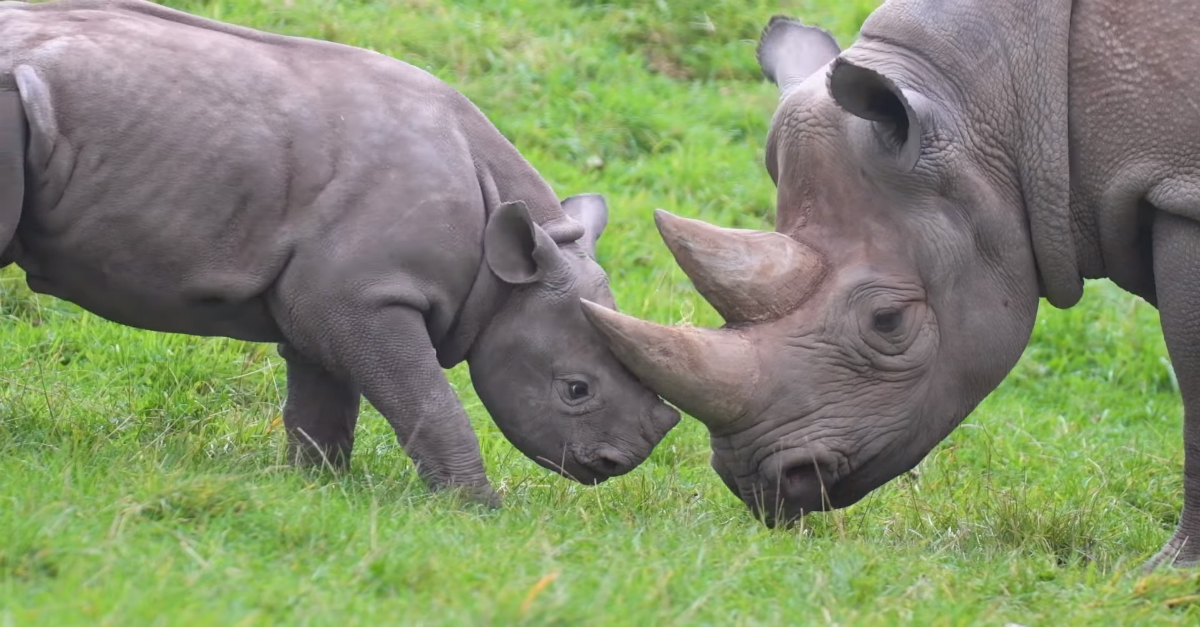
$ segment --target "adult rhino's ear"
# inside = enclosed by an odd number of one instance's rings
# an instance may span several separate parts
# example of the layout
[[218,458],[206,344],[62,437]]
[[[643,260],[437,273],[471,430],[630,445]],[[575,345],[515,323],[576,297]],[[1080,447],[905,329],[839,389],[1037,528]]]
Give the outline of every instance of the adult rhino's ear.
[[769,21],[762,33],[756,53],[762,73],[780,88],[782,97],[817,70],[836,58],[840,52],[840,47],[831,34],[820,28],[805,25],[795,19],[781,15],[775,15]]
[[484,257],[491,271],[504,282],[511,284],[527,284],[541,280],[558,265],[559,248],[548,234],[534,222],[525,203],[521,201],[503,203],[493,213],[485,226],[484,237]]
[[573,195],[561,201],[562,208],[566,214],[583,225],[585,232],[579,241],[591,257],[595,258],[595,245],[606,227],[608,216],[608,210],[606,200],[602,195],[589,193]]
[[829,89],[832,97],[839,105],[854,116],[871,121],[876,133],[888,149],[893,152],[902,170],[907,171],[915,167],[920,154],[922,130],[921,123],[904,91],[890,79],[874,70],[854,64],[840,56],[834,63],[829,79]]

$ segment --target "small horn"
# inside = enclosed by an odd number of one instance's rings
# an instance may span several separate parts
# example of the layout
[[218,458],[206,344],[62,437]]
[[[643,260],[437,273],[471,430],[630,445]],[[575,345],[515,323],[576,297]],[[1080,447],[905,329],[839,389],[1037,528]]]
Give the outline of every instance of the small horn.
[[662,238],[681,268],[704,297],[728,323],[760,322],[779,318],[794,310],[812,293],[824,276],[826,265],[822,254],[803,243],[777,232],[722,228],[701,221],[678,217],[660,209],[655,211],[655,221]]
[[742,414],[751,399],[758,379],[759,366],[756,352],[752,343],[737,330],[719,330],[690,327],[667,327],[634,318],[582,299],[583,312],[591,322],[608,340],[609,345],[620,361],[645,384],[665,399],[702,422],[711,429],[734,420]]

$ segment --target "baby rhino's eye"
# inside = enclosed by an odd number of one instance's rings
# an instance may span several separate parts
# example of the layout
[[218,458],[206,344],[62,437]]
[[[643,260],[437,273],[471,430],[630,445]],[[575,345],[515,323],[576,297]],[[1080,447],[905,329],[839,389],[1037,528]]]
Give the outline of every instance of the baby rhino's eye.
[[573,400],[583,399],[589,395],[589,387],[585,382],[579,381],[572,381],[568,383],[568,395]]

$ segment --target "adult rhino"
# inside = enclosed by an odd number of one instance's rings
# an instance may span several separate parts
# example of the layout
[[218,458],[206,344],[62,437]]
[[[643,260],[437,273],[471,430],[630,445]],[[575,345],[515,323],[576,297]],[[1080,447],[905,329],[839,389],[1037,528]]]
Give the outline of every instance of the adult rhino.
[[608,213],[603,197],[581,194],[561,202],[534,169],[468,99],[426,72],[382,54],[322,41],[279,36],[211,21],[139,0],[72,0],[48,4],[0,3],[0,264],[18,263],[33,290],[66,299],[112,321],[152,330],[277,343],[287,365],[287,397],[283,417],[293,456],[298,463],[348,464],[362,395],[390,422],[425,482],[433,489],[462,488],[484,504],[500,503],[488,481],[475,434],[442,369],[466,360],[480,398],[504,434],[536,462],[585,483],[600,482],[638,466],[679,416],[624,369],[581,311],[581,296],[614,306],[605,275],[593,256]]
[[777,188],[776,232],[733,231],[658,212],[659,231],[683,270],[728,324],[721,330],[661,327],[594,307],[587,310],[628,367],[670,401],[705,423],[711,432],[712,464],[727,485],[770,523],[818,510],[847,506],[915,465],[991,392],[1014,366],[1028,341],[1041,295],[1057,308],[1071,307],[1081,297],[1083,279],[1104,277],[1157,306],[1185,405],[1185,495],[1179,529],[1149,564],[1195,565],[1200,558],[1200,307],[1200,14],[1200,3],[1184,1],[1048,0],[889,0],[865,20],[858,40],[844,52],[826,32],[777,15],[765,28],[758,51],[761,68],[783,91],[767,140],[765,165]]

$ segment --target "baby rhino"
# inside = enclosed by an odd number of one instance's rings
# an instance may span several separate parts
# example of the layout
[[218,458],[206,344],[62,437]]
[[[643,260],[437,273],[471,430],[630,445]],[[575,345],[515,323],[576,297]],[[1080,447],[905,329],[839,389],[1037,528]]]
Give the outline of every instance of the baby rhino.
[[326,42],[273,35],[203,19],[140,0],[76,0],[44,4],[0,3],[0,263],[23,267],[31,289],[70,301],[109,320],[144,329],[276,343],[287,364],[286,431],[296,462],[348,465],[361,394],[386,417],[429,488],[461,488],[483,503],[500,503],[486,476],[477,439],[442,369],[467,360],[477,393],[506,437],[537,463],[584,483],[599,482],[638,466],[679,417],[623,368],[582,313],[580,298],[614,307],[605,274],[593,258],[608,212],[601,196],[579,195],[560,202],[534,169],[466,98],[424,71],[378,53]]

